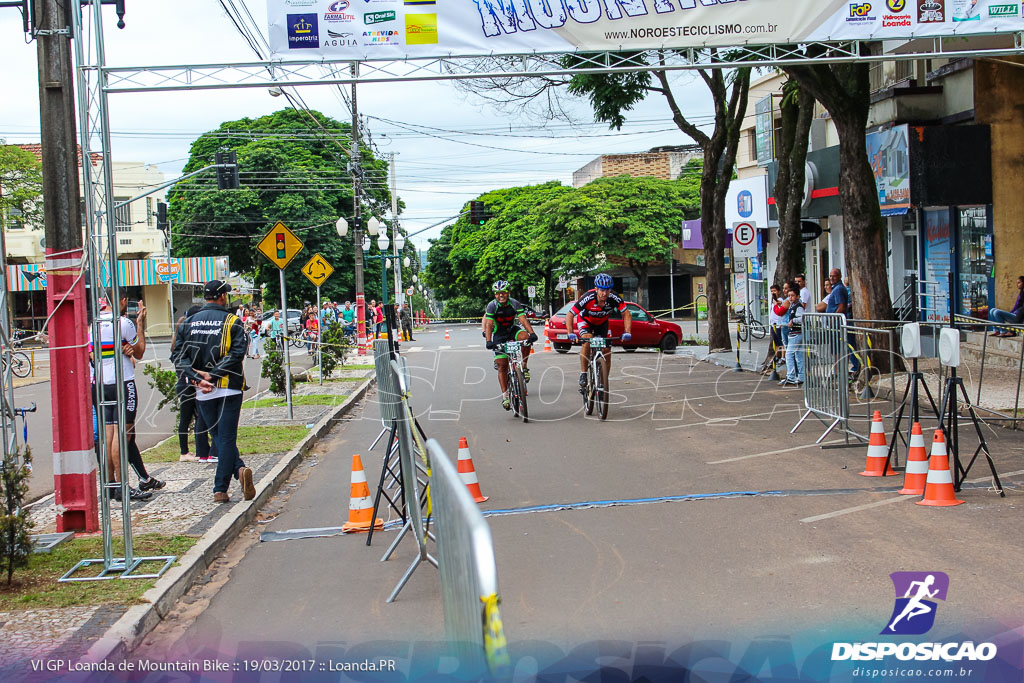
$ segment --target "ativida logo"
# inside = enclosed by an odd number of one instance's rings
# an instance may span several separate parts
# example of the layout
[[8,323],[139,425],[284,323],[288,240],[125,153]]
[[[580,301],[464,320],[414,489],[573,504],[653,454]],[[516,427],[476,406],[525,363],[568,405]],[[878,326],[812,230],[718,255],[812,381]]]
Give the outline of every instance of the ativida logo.
[[949,583],[949,576],[942,572],[895,572],[889,575],[894,585],[896,597],[893,611],[885,628],[880,634],[919,635],[926,633],[933,627],[936,615],[937,605],[936,600],[946,600]]

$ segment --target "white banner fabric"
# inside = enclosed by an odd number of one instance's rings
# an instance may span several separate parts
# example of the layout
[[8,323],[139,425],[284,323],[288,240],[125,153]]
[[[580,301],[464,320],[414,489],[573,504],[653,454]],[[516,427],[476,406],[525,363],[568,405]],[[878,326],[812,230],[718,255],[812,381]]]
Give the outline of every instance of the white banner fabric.
[[1024,8],[1019,0],[617,0],[268,0],[269,38],[274,57],[285,60],[316,59],[365,60],[561,52],[786,44],[817,40],[888,39],[1002,33],[1024,30]]

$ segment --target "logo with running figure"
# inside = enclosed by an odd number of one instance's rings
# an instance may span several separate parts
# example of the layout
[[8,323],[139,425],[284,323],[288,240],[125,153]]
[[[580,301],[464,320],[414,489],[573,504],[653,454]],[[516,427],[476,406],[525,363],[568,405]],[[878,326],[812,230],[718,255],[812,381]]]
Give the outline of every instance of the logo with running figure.
[[895,572],[889,575],[893,582],[896,596],[894,608],[886,627],[880,634],[920,635],[929,631],[934,624],[937,606],[936,600],[946,600],[949,583],[949,576],[942,572]]

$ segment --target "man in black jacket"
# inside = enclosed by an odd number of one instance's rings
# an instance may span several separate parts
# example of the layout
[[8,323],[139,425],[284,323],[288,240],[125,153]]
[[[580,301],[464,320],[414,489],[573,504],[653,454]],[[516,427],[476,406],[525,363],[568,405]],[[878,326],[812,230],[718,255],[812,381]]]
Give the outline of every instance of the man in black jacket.
[[237,447],[237,433],[244,387],[243,364],[248,344],[248,338],[241,320],[226,308],[230,285],[218,280],[212,280],[204,286],[205,305],[181,325],[182,346],[176,361],[176,368],[196,389],[197,407],[209,429],[219,457],[214,482],[214,502],[225,503],[231,501],[227,492],[232,476],[239,480],[245,501],[255,497],[252,470],[244,465]]

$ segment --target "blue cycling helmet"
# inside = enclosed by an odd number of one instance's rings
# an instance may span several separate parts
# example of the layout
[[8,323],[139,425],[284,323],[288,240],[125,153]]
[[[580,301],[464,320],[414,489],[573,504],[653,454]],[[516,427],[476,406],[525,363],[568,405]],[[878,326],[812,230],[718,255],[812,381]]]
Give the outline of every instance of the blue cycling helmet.
[[612,289],[613,285],[613,278],[606,273],[601,273],[596,276],[594,281],[596,288],[605,289]]

